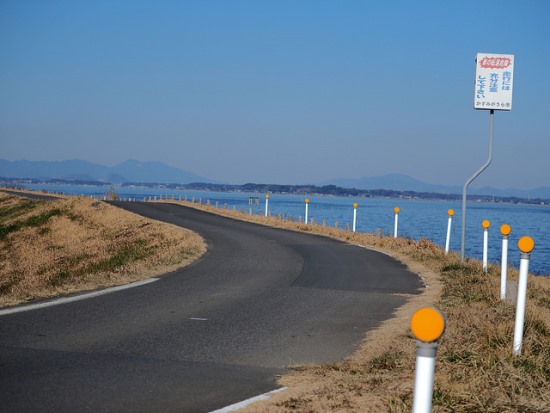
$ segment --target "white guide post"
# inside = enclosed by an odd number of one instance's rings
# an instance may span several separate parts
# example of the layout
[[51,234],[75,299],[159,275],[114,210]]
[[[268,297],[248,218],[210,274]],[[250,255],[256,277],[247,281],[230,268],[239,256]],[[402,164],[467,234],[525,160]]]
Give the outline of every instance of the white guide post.
[[433,347],[417,347],[417,351],[415,373],[415,389],[414,396],[413,413],[427,413],[431,412],[435,368],[435,363],[437,348],[437,344],[433,344]]
[[513,351],[515,355],[521,355],[524,324],[527,289],[528,273],[530,254],[534,247],[534,241],[529,237],[522,237],[518,243],[521,253],[519,275],[517,300],[513,347]]
[[445,251],[445,255],[447,255],[449,251],[450,247],[450,239],[452,224],[452,218],[454,214],[454,210],[449,208],[448,213],[448,223],[446,236]]
[[411,320],[411,329],[417,340],[416,358],[415,381],[413,404],[413,413],[430,413],[432,405],[435,367],[435,361],[438,345],[438,340],[442,335],[445,329],[445,320],[441,312],[435,308],[427,307],[416,311]]
[[395,215],[394,224],[394,238],[397,238],[398,226],[399,215],[400,209],[399,207],[395,207],[394,210]]
[[508,263],[507,265],[508,251],[508,236],[511,232],[511,228],[508,224],[504,224],[499,228],[503,236],[502,241],[501,269],[501,283],[500,294],[501,300],[505,300],[506,298],[507,275],[507,271]]
[[355,232],[356,232],[356,227],[357,211],[358,203],[354,203],[353,205],[354,209],[353,214],[353,220],[352,231]]
[[488,230],[490,226],[490,222],[488,220],[484,220],[482,223],[482,227],[484,228],[483,245],[483,269],[486,273],[488,269]]

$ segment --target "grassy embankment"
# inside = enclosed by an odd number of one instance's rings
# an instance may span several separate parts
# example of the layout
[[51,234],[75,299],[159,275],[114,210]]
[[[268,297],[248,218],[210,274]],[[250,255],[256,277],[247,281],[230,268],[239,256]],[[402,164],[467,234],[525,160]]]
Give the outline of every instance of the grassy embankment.
[[[447,330],[441,340],[436,369],[434,412],[550,412],[550,278],[530,277],[529,282],[523,351],[521,356],[512,356],[512,341],[515,309],[511,303],[499,301],[499,268],[493,264],[484,274],[479,261],[469,260],[463,265],[455,253],[445,256],[441,248],[426,240],[417,242],[401,238],[396,239],[375,234],[360,234],[334,228],[286,221],[273,217],[251,216],[246,213],[193,204],[193,206],[231,217],[294,230],[315,233],[387,252],[406,263],[411,270],[422,275],[428,286],[422,294],[414,296],[377,330],[370,332],[356,353],[343,362],[320,365],[296,366],[279,381],[287,390],[248,408],[248,412],[402,412],[411,410],[414,378],[415,342],[408,329],[409,319],[417,308],[428,305],[437,305],[447,316]],[[0,199],[0,304],[6,305],[34,298],[128,282],[179,266],[199,255],[204,248],[203,242],[182,229],[150,221],[95,201],[75,198],[50,202],[33,201],[2,195]],[[517,278],[517,271],[512,269],[509,278]]]
[[0,307],[12,305],[35,299],[123,284],[158,275],[183,266],[193,261],[205,251],[205,245],[201,237],[190,231],[174,226],[146,219],[100,202],[85,198],[69,198],[50,201],[33,200],[10,195],[0,192]]
[[[490,265],[487,273],[483,272],[482,264],[476,260],[467,260],[464,264],[454,252],[446,256],[442,248],[427,240],[414,241],[409,239],[388,237],[377,234],[362,234],[320,225],[292,222],[276,217],[265,217],[223,208],[185,203],[192,206],[238,219],[326,236],[386,252],[405,263],[425,280],[427,287],[421,296],[411,296],[408,303],[378,329],[368,334],[356,353],[343,362],[320,365],[295,366],[290,373],[280,378],[280,383],[288,389],[248,408],[246,412],[410,412],[412,408],[416,342],[409,329],[409,322],[412,315],[418,308],[435,305],[442,310],[447,320],[446,332],[440,341],[437,361],[433,403],[433,412],[550,412],[550,277],[529,277],[527,305],[522,356],[513,356],[512,349],[515,314],[515,304],[500,300],[500,266]],[[518,270],[510,268],[509,279],[517,280]],[[519,253],[512,246],[509,253]]]

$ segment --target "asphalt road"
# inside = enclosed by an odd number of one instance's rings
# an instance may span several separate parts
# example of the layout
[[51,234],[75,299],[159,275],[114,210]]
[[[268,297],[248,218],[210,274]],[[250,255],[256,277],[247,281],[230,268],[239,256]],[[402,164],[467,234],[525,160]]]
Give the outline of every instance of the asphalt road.
[[7,194],[14,195],[31,199],[42,200],[57,200],[61,198],[52,195],[48,195],[43,193],[37,192],[23,192],[15,190],[10,190],[2,189],[0,192],[3,192]]
[[422,286],[420,279],[395,260],[383,254],[321,237],[281,230],[237,221],[170,204],[120,203],[121,207],[149,217],[193,229],[206,239],[209,247],[206,255],[192,266],[167,275],[154,283],[85,300],[41,309],[0,316],[0,410],[4,412],[154,412],[207,412],[277,388],[275,378],[293,364],[341,360],[352,352],[368,330],[377,326],[406,300],[395,293],[417,293]]

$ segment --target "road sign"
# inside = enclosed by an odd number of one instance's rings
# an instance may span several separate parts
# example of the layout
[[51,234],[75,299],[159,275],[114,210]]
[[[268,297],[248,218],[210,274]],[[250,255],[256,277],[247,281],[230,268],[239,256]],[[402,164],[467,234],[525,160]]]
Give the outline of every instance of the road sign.
[[503,54],[477,53],[475,79],[474,104],[474,109],[489,110],[506,110],[508,111],[512,109],[513,75],[514,63],[514,55]]

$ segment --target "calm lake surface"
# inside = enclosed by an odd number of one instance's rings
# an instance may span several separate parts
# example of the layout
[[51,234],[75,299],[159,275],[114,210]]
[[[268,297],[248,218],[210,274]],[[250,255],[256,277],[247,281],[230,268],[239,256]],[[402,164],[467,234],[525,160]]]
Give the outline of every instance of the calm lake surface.
[[[394,208],[399,206],[398,236],[407,237],[417,240],[425,237],[444,247],[448,222],[448,210],[452,208],[455,212],[452,223],[450,249],[459,253],[461,249],[462,219],[461,202],[428,201],[424,200],[306,196],[309,200],[308,209],[308,220],[314,219],[316,223],[333,226],[338,222],[340,228],[352,227],[354,203],[358,202],[356,228],[358,232],[393,234],[395,218]],[[535,240],[535,248],[531,254],[529,272],[540,275],[550,275],[550,205],[525,205],[469,202],[467,206],[466,256],[481,260],[483,251],[483,229],[480,223],[484,220],[490,220],[488,251],[489,262],[500,262],[502,245],[501,224],[511,225],[512,231],[509,237],[509,264],[518,267],[520,254],[516,242],[523,236],[528,235]],[[265,214],[265,194],[253,194],[241,192],[219,192],[117,187],[116,192],[120,198],[141,201],[146,197],[170,197],[206,202],[210,201],[211,205],[218,203],[221,209],[226,203],[228,208],[243,209],[249,213],[251,207],[254,214]],[[296,220],[305,218],[305,196],[274,194],[270,194],[268,206],[269,213]],[[25,188],[74,195],[102,197],[109,192],[110,187],[30,184]],[[259,197],[259,204],[249,205],[249,197]]]

